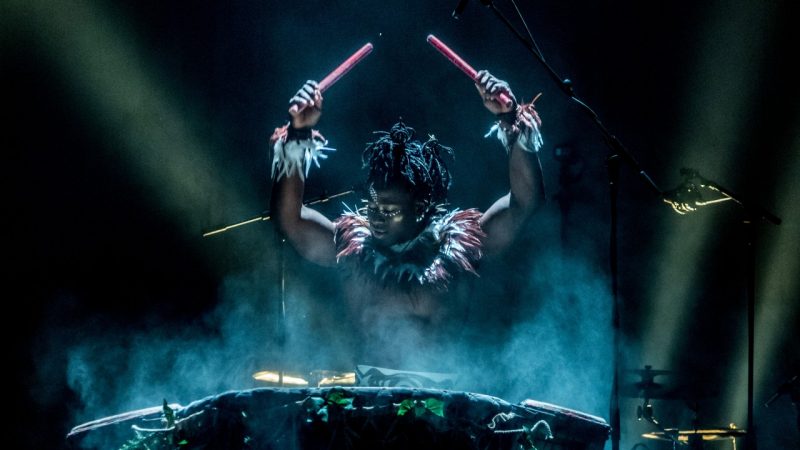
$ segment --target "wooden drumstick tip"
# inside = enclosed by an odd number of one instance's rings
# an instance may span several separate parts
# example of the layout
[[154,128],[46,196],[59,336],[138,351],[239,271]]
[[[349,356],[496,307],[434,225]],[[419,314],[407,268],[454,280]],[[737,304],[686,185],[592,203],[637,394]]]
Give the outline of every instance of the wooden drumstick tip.
[[[373,46],[371,43],[367,43],[354,53],[318,83],[318,88],[320,92],[324,92],[346,74],[357,64],[373,51]],[[289,115],[297,114],[302,108],[295,104],[289,108]]]
[[[439,39],[432,34],[427,35],[427,42],[429,43],[447,59],[458,68],[474,82],[478,83],[477,71],[457,54]],[[496,97],[497,101],[506,106],[511,106],[514,104],[512,98],[501,91]]]

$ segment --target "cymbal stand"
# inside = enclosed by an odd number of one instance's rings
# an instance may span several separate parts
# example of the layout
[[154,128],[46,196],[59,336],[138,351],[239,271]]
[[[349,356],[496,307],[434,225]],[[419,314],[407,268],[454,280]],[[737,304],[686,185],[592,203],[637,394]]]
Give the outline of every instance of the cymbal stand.
[[637,406],[637,421],[645,420],[653,425],[667,437],[671,440],[673,449],[674,450],[680,447],[685,447],[688,445],[678,440],[678,430],[669,430],[663,427],[654,415],[654,410],[649,398],[645,397],[641,406]]
[[[687,405],[692,412],[693,412],[692,425],[693,430],[698,431],[700,423],[699,418],[699,402],[695,399],[691,404],[687,400]],[[695,450],[703,450],[703,439],[701,435],[695,434],[690,434],[688,438],[688,445],[690,449]]]

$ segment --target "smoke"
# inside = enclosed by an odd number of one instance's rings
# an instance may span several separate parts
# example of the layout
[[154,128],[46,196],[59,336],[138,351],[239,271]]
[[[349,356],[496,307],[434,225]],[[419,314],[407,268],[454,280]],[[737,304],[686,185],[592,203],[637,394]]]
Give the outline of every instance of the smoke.
[[[50,324],[52,332],[41,337],[42,356],[37,360],[38,379],[52,379],[62,363],[65,382],[78,398],[70,417],[73,426],[86,421],[124,412],[159,405],[163,399],[184,404],[203,397],[229,390],[253,387],[252,373],[279,354],[276,344],[276,327],[270,322],[275,306],[264,301],[264,281],[256,272],[228,277],[220,288],[221,301],[218,307],[203,317],[177,321],[151,316],[133,326],[123,323],[111,323],[105,315],[82,319],[81,325]],[[53,402],[59,399],[41,392],[34,396],[41,403]]]
[[[352,371],[356,364],[377,364],[357,351],[369,344],[359,339],[361,331],[348,313],[343,294],[348,288],[333,277],[337,269],[315,267],[288,251],[286,278],[286,321],[282,321],[279,286],[272,254],[246,272],[230,275],[220,284],[217,307],[200,317],[168,318],[150,314],[132,324],[123,318],[113,322],[103,315],[53,323],[62,313],[52,312],[50,333],[42,336],[42,353],[37,366],[40,383],[61,373],[75,397],[68,426],[128,411],[159,405],[163,399],[183,405],[220,392],[265,386],[251,378],[259,370],[284,370],[302,374],[314,369]],[[375,324],[379,334],[375,351],[400,355],[394,368],[454,373],[459,377],[456,389],[491,394],[514,403],[529,398],[607,418],[612,359],[609,287],[599,250],[605,242],[590,234],[565,247],[558,237],[559,217],[547,207],[509,255],[484,261],[480,277],[453,286],[447,299],[452,315],[433,335],[420,333],[419,324],[413,321]],[[36,400],[44,406],[60,401],[64,396],[39,392]]]
[[156,312],[114,319],[109,314],[97,313],[76,318],[79,302],[75,296],[63,295],[53,303],[35,349],[36,376],[32,396],[41,409],[52,409],[70,395],[55,386],[65,386],[73,395],[66,429],[88,421],[121,413],[160,405],[163,399],[184,405],[196,400],[227,391],[265,386],[251,377],[259,370],[282,370],[300,372],[311,368],[343,370],[351,367],[340,359],[350,351],[352,333],[343,332],[342,303],[331,299],[337,289],[335,283],[309,283],[317,271],[323,274],[327,269],[309,267],[302,262],[290,263],[295,270],[287,271],[286,324],[281,321],[278,284],[274,274],[261,268],[229,276],[219,285],[219,306],[199,317],[172,318]]
[[533,398],[602,416],[606,415],[612,366],[611,306],[607,278],[583,259],[567,258],[554,252],[543,252],[531,272],[528,285],[523,291],[523,297],[545,298],[537,310],[527,307],[521,308],[521,321],[513,327],[510,341],[504,346],[501,359],[510,382],[503,388],[510,399]]
[[526,248],[527,258],[505,258],[478,281],[485,284],[477,291],[486,297],[474,299],[485,303],[473,311],[470,329],[453,350],[466,386],[514,402],[528,398],[558,405],[607,418],[613,359],[610,292],[608,277],[590,245],[583,245],[585,252],[569,252],[558,244],[555,218],[546,214],[537,223],[536,242],[523,242],[518,248]]
[[[462,334],[451,352],[455,368],[464,375],[465,388],[494,395],[514,403],[529,398],[603,417],[608,417],[610,382],[613,372],[613,337],[611,323],[610,283],[606,269],[606,227],[596,219],[603,216],[596,210],[603,204],[572,192],[573,209],[569,216],[563,215],[553,202],[542,209],[507,255],[484,263],[480,278],[473,283],[470,298],[469,327]],[[565,224],[571,229],[566,241],[560,231]]]

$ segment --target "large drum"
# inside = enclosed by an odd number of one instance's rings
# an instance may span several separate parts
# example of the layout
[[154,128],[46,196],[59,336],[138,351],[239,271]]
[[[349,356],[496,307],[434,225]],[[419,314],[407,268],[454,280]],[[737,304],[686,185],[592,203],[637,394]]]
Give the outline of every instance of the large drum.
[[608,436],[609,427],[604,420],[575,411],[529,400],[515,405],[495,397],[473,393],[425,389],[393,388],[335,387],[302,389],[266,388],[230,392],[198,401],[184,407],[168,406],[137,411],[92,422],[77,427],[66,437],[70,446],[77,449],[271,449],[277,450],[334,449],[509,449],[601,450]]

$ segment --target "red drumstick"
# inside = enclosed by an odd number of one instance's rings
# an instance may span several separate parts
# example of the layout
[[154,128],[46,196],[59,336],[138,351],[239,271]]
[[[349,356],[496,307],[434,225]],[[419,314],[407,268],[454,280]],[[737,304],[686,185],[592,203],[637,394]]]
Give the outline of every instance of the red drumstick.
[[[372,43],[367,43],[352,55],[324,78],[318,84],[320,92],[324,92],[341,78],[372,51],[373,47]],[[298,105],[293,105],[290,109],[290,113],[296,113],[301,110]]]
[[[427,36],[427,41],[470,78],[476,83],[478,83],[477,71],[473,68],[450,48],[446,46],[443,42],[431,34]],[[497,100],[501,103],[507,106],[511,106],[513,104],[513,100],[503,92],[500,92],[497,96]]]

